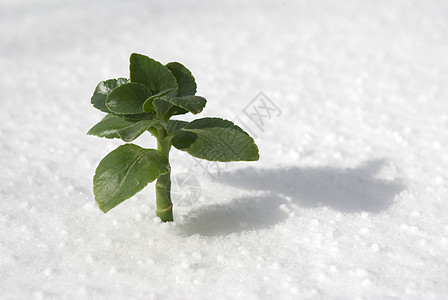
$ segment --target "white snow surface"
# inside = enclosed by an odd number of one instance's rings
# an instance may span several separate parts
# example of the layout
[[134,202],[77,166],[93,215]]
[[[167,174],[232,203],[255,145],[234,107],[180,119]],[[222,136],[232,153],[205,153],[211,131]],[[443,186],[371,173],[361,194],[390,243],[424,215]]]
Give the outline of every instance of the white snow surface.
[[[448,295],[448,96],[448,2],[443,0],[245,1],[112,1],[0,0],[0,299],[447,299]],[[187,154],[173,149],[171,156],[173,174],[189,172],[201,181],[201,196],[189,206],[175,206],[175,222],[161,224],[155,213],[154,183],[105,215],[97,208],[92,191],[92,178],[99,160],[123,142],[87,136],[86,131],[104,116],[89,104],[94,88],[102,80],[128,76],[128,59],[132,52],[142,53],[163,62],[180,61],[192,71],[198,84],[198,93],[209,100],[202,116],[218,116],[244,123],[254,132],[261,155],[260,161],[207,166],[213,178]],[[260,130],[244,116],[260,91],[282,111],[273,111]],[[150,134],[134,141],[144,147],[156,147]]]

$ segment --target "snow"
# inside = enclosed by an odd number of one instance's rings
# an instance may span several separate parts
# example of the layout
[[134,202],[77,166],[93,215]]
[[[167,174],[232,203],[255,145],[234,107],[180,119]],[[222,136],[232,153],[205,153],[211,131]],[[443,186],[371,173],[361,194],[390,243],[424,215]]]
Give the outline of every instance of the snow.
[[[446,83],[448,79],[448,5],[445,0],[287,1],[126,1],[0,1],[0,167],[0,299],[445,299],[448,294],[448,201],[448,151],[448,108]],[[163,62],[180,61],[192,70],[198,84],[198,93],[209,100],[203,115],[229,118],[254,133],[262,155],[259,162],[212,164],[194,159],[178,151],[171,154],[173,174],[193,174],[200,182],[200,193],[196,193],[191,204],[175,206],[175,222],[163,225],[155,215],[154,184],[105,215],[97,208],[92,195],[92,177],[99,160],[122,143],[84,135],[103,115],[88,103],[93,90],[101,80],[128,76],[128,56],[133,52],[143,53]],[[267,116],[259,96],[263,92],[265,104],[275,104],[278,109],[260,127],[250,120],[255,107]],[[156,147],[149,135],[135,141],[143,147]]]

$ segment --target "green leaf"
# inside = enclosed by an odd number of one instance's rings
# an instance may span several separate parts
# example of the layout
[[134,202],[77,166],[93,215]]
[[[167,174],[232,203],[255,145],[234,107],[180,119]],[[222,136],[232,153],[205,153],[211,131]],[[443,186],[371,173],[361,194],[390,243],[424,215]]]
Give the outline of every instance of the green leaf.
[[93,181],[94,185],[93,189],[96,201],[100,209],[105,213],[143,189],[146,185],[169,171],[168,157],[158,150],[150,149],[145,149],[133,144],[124,144],[111,152],[98,164]]
[[177,81],[178,87],[178,92],[177,96],[183,97],[181,96],[195,95],[197,88],[195,81],[195,79],[192,74],[185,66],[180,63],[176,62],[169,62],[166,66],[174,75]]
[[110,92],[115,88],[129,82],[129,80],[124,78],[120,78],[116,79],[110,79],[105,81],[101,81],[97,86],[95,89],[93,96],[91,98],[91,102],[95,108],[96,108],[104,112],[108,113],[111,111],[107,108],[106,103],[106,99]]
[[164,116],[173,106],[172,104],[163,100],[159,98],[157,98],[153,100],[152,105],[153,106],[156,113],[160,116]]
[[[153,114],[151,111],[150,113],[132,114],[114,114],[116,115],[125,119],[129,121],[134,122],[144,120],[153,120],[154,115]],[[111,113],[113,114],[115,113]]]
[[144,132],[152,127],[157,124],[159,124],[159,121],[153,120],[142,120],[144,121],[139,121],[131,125],[126,127],[119,130],[119,134],[120,136],[123,141],[128,142],[132,141],[138,137]]
[[259,159],[258,147],[250,136],[239,127],[229,121],[218,118],[204,118],[192,121],[179,130],[174,132],[172,141],[174,147],[187,152],[192,156],[212,161],[254,161]]
[[120,86],[112,90],[107,97],[106,101],[106,105],[112,113],[121,114],[140,114],[144,112],[142,106],[146,100],[152,95],[151,91],[145,86],[143,84],[135,83],[128,83]]
[[179,115],[188,113],[188,110],[184,109],[180,107],[176,106],[173,105],[167,112],[165,116],[166,119],[168,119],[172,116],[175,115]]
[[153,104],[153,100],[159,97],[163,96],[167,94],[172,90],[170,89],[166,89],[168,90],[164,90],[154,95],[153,95],[147,99],[144,103],[142,107],[143,111],[148,112],[152,111],[154,109]]
[[188,124],[189,124],[188,122],[180,120],[170,120],[169,119],[167,128],[166,128],[168,135],[170,135],[186,126]]
[[159,62],[146,56],[140,54],[132,53],[130,57],[130,74],[131,82],[139,83],[143,84],[151,90],[152,94],[156,94],[164,90],[170,89],[169,95],[176,96],[178,92],[178,87],[176,79],[171,71],[167,67],[163,65]]
[[147,120],[131,121],[118,116],[111,114],[109,114],[89,130],[88,134],[111,139],[116,138],[121,138],[123,141],[128,142],[132,141],[138,137],[144,132],[153,126],[159,123],[159,121],[153,120]]
[[172,104],[188,111],[194,114],[197,114],[201,112],[205,106],[207,102],[205,98],[198,96],[171,97],[163,96],[156,99],[160,100],[159,99]]
[[134,122],[131,122],[119,117],[112,114],[108,114],[99,122],[90,129],[87,134],[90,135],[94,135],[100,137],[104,137],[110,139],[116,138],[120,138],[119,131],[120,130],[134,124]]
[[197,139],[198,135],[195,133],[187,131],[183,131],[181,130],[174,135],[171,141],[173,146],[178,149],[186,151]]

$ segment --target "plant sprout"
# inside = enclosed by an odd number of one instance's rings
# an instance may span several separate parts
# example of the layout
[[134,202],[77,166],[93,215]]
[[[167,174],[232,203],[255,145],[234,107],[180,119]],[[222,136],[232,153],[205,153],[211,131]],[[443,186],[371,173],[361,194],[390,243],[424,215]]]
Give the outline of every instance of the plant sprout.
[[[93,189],[96,201],[100,209],[105,213],[143,189],[147,184],[156,180],[156,214],[164,222],[173,220],[173,211],[170,193],[171,188],[169,154],[172,146],[195,157],[212,161],[255,161],[259,159],[258,148],[251,137],[239,127],[227,120],[219,118],[202,118],[191,121],[171,120],[171,117],[188,113],[199,114],[206,105],[206,99],[196,95],[196,87],[195,79],[187,68],[178,62],[171,62],[165,65],[144,55],[133,53],[130,57],[130,79],[120,78],[103,81],[98,84],[91,99],[92,106],[108,114],[102,120],[89,130],[88,134],[111,139],[116,138],[122,139],[126,144],[120,146],[104,157],[98,165],[93,180]],[[157,149],[146,149],[130,143],[145,132],[150,132],[157,140]]]

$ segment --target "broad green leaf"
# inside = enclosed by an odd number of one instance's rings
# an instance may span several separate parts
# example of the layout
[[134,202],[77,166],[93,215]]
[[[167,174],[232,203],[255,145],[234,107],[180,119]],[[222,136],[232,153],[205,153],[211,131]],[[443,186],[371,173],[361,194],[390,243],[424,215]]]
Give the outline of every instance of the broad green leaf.
[[148,112],[152,111],[154,109],[153,104],[153,100],[159,97],[163,96],[167,94],[172,90],[170,89],[166,89],[168,90],[164,90],[154,95],[153,95],[147,99],[144,103],[142,107],[143,111]]
[[173,105],[168,111],[165,116],[166,119],[168,119],[172,116],[175,115],[179,115],[188,113],[188,110],[184,109],[180,107],[176,106]]
[[197,140],[198,136],[197,134],[189,131],[185,131],[181,130],[180,131],[176,133],[173,137],[171,141],[173,146],[178,149],[181,150],[185,150],[188,148]]
[[145,149],[133,144],[124,144],[111,152],[98,164],[93,181],[94,185],[93,189],[96,201],[100,209],[105,213],[143,189],[146,185],[169,171],[168,157],[160,151],[153,149]]
[[89,130],[88,134],[112,139],[113,138],[121,138],[124,142],[129,142],[135,139],[152,126],[159,122],[158,121],[152,120],[129,121],[118,116],[111,114],[106,115],[102,120]]
[[126,142],[128,142],[132,141],[138,137],[144,132],[149,129],[153,126],[160,123],[158,122],[160,121],[152,120],[143,120],[134,123],[131,125],[126,127],[119,130],[119,134],[122,140]]
[[111,139],[116,138],[120,138],[119,131],[120,130],[129,126],[133,125],[134,123],[112,114],[108,114],[99,122],[90,129],[87,134],[90,135],[94,135],[99,137],[103,137]]
[[144,112],[142,108],[143,103],[152,95],[151,91],[147,87],[142,84],[136,83],[128,83],[120,86],[112,90],[107,97],[106,101],[106,105],[112,113],[121,114],[140,114]]
[[166,128],[168,135],[170,135],[186,126],[188,124],[189,124],[188,122],[180,120],[170,120],[169,119],[167,128]]
[[162,116],[164,116],[170,109],[173,105],[168,102],[164,101],[159,98],[157,98],[153,100],[152,104],[157,115]]
[[125,119],[132,122],[143,120],[152,120],[154,116],[152,112],[148,113],[134,114],[114,114]]
[[116,79],[111,79],[104,81],[100,82],[95,89],[93,96],[91,98],[91,102],[95,108],[96,108],[104,112],[108,113],[111,111],[107,108],[106,103],[106,99],[109,93],[115,88],[121,85],[129,82],[129,80],[124,78],[120,78]]
[[183,128],[190,123],[187,123],[189,122],[178,120],[169,120],[168,125],[166,129],[169,136],[171,136],[171,141],[174,147],[178,149],[183,149],[187,148],[197,139],[197,135],[194,133],[186,131],[181,131],[179,130]]
[[176,62],[171,62],[166,65],[168,69],[172,72],[175,77],[177,81],[178,87],[178,92],[177,96],[183,97],[181,96],[195,95],[197,88],[195,81],[195,79],[192,74],[185,66],[180,63]]
[[170,89],[169,95],[176,96],[178,92],[178,87],[176,79],[171,71],[167,67],[163,65],[159,62],[146,56],[140,54],[132,53],[130,57],[130,76],[131,82],[134,82],[143,84],[151,90],[152,94],[156,94],[164,90]]
[[[186,151],[193,156],[212,161],[254,161],[259,159],[258,148],[251,137],[239,127],[229,121],[218,118],[205,118],[195,120],[187,124],[181,129],[174,132],[173,145],[180,150]],[[196,134],[185,134],[185,132]]]
[[160,100],[159,99],[167,102],[186,110],[194,114],[197,114],[201,112],[205,106],[207,102],[205,98],[198,96],[171,97],[163,96],[156,99]]

